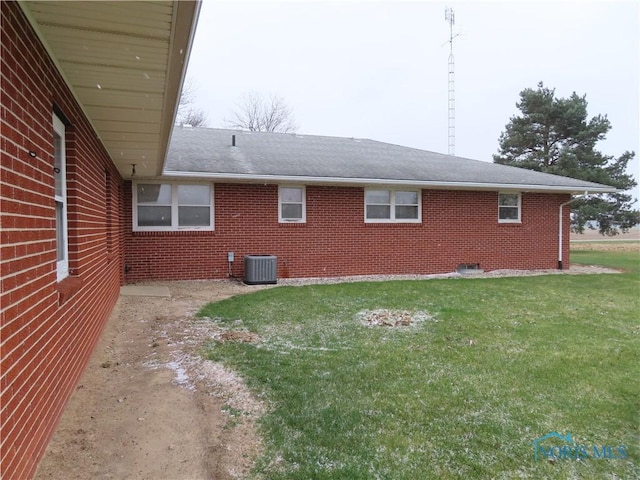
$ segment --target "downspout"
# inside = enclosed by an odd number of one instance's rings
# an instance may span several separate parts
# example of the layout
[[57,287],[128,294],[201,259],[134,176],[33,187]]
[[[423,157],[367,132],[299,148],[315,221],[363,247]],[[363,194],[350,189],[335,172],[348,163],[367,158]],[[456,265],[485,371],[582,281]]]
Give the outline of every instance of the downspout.
[[558,246],[558,270],[563,270],[563,207],[581,198],[585,197],[589,193],[585,191],[583,195],[578,196],[560,205],[559,210],[559,223]]

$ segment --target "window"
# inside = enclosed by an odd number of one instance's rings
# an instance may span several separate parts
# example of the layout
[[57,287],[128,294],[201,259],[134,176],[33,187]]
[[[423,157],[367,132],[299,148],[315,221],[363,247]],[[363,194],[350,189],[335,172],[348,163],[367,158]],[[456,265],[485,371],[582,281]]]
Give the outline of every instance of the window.
[[53,119],[54,159],[55,198],[56,238],[57,260],[57,280],[59,281],[67,277],[69,272],[68,249],[67,212],[66,158],[65,153],[66,140],[65,139],[65,124],[54,114]]
[[302,223],[306,222],[306,193],[304,187],[297,187],[281,186],[279,189],[279,222],[283,223],[288,222],[293,222]]
[[416,223],[421,221],[420,191],[379,190],[367,189],[365,192],[365,221],[373,223],[376,222],[409,222]]
[[134,230],[141,231],[202,230],[213,230],[213,217],[212,186],[207,184],[175,184],[139,183],[134,186]]
[[521,220],[521,196],[518,192],[514,194],[510,193],[499,193],[498,198],[498,221],[501,223],[519,223]]

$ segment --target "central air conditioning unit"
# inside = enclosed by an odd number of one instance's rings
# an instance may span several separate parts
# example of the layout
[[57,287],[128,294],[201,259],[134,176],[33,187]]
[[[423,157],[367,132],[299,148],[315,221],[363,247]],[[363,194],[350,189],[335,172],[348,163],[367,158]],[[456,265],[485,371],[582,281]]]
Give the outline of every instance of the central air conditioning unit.
[[244,283],[249,285],[268,284],[277,284],[277,257],[270,255],[246,255],[244,258]]

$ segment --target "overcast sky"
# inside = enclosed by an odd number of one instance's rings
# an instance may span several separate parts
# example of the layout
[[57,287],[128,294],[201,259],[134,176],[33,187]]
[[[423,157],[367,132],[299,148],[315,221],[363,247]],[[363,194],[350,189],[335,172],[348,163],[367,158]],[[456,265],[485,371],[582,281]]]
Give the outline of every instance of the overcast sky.
[[[243,92],[281,95],[293,110],[299,133],[373,139],[447,154],[449,25],[444,16],[446,6],[455,12],[454,39],[456,119],[455,150],[458,155],[489,162],[498,148],[498,138],[516,109],[520,90],[536,87],[539,81],[556,90],[556,96],[586,95],[589,115],[606,114],[613,125],[606,141],[597,146],[605,154],[618,156],[628,149],[640,154],[640,1],[523,2],[391,2],[320,1],[258,2],[204,0],[186,77],[195,80],[197,107],[207,112],[209,127],[223,127]],[[638,178],[638,158],[629,170]]]

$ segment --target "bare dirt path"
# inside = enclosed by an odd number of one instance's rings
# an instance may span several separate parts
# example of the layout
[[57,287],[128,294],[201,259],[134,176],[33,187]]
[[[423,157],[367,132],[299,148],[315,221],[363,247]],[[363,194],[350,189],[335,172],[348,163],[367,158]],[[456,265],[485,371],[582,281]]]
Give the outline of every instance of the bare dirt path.
[[84,373],[69,403],[37,473],[36,479],[173,479],[236,479],[247,472],[261,449],[254,422],[265,407],[249,395],[241,380],[220,365],[202,360],[197,349],[217,332],[210,323],[195,319],[194,313],[206,303],[262,288],[243,286],[233,281],[169,282],[171,297],[121,296]]

